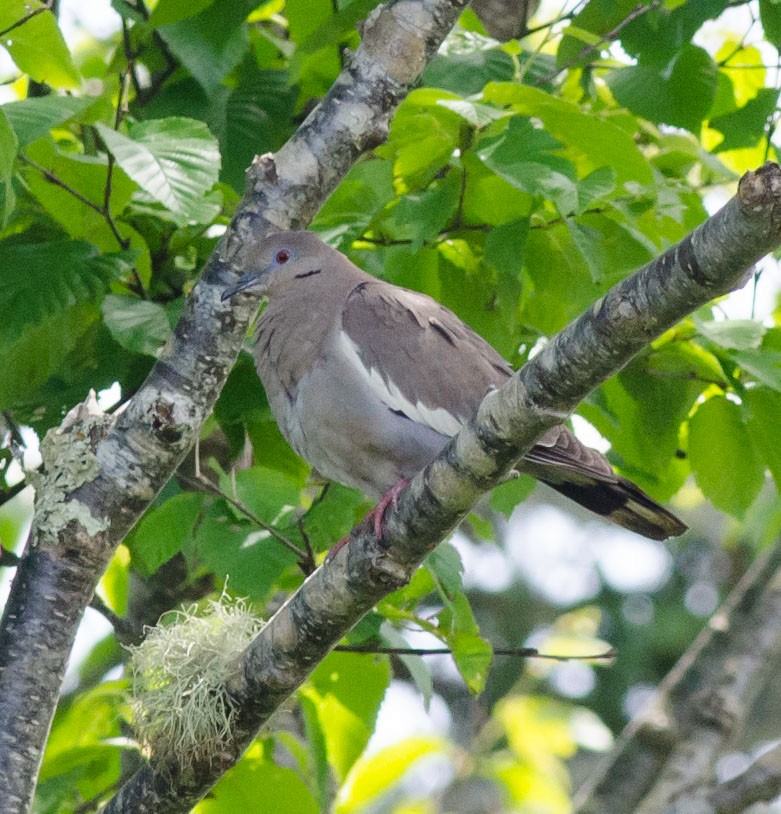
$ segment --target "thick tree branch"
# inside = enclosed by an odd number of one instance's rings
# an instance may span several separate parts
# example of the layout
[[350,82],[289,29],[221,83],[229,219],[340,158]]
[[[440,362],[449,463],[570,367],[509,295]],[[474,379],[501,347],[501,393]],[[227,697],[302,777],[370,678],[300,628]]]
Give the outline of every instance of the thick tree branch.
[[741,775],[728,783],[716,784],[714,768],[719,757],[729,749],[778,660],[781,649],[781,629],[777,623],[781,610],[781,546],[776,545],[758,558],[662,684],[648,710],[630,724],[610,756],[608,764],[578,793],[576,803],[579,814],[617,814],[635,810],[639,814],[672,814],[744,811],[753,801],[774,799],[781,789],[778,747],[765,755]]
[[450,443],[440,456],[415,477],[386,515],[385,537],[378,541],[369,522],[354,529],[351,543],[311,576],[271,619],[244,654],[225,690],[241,708],[236,725],[218,753],[194,766],[180,766],[178,755],[167,755],[143,767],[107,806],[105,813],[154,810],[166,814],[187,811],[239,757],[258,731],[340,639],[377,601],[408,580],[424,557],[462,519],[482,493],[499,483],[546,429],[562,421],[591,390],[630,361],[633,355],[691,311],[743,283],[755,261],[781,243],[781,168],[770,164],[742,178],[737,195],[720,211],[673,248],[612,289],[586,313],[559,334],[502,388],[487,395],[474,418]]
[[15,814],[30,810],[37,772],[73,638],[83,611],[113,551],[167,481],[196,438],[241,347],[252,312],[248,304],[236,309],[219,301],[225,282],[237,278],[267,230],[305,225],[361,153],[383,138],[394,110],[456,20],[467,0],[400,0],[375,12],[365,28],[362,44],[324,101],[273,159],[259,159],[249,174],[248,192],[220,246],[208,263],[177,327],[148,378],[118,418],[78,415],[65,427],[46,436],[42,451],[48,456],[47,475],[39,482],[33,530],[0,625],[0,813]]

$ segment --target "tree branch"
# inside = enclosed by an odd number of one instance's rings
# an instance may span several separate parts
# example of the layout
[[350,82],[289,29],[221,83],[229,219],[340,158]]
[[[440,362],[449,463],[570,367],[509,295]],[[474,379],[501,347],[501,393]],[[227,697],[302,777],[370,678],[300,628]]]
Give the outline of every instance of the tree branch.
[[267,231],[305,225],[362,152],[385,138],[390,117],[461,12],[467,0],[401,0],[374,12],[365,27],[363,42],[323,102],[275,157],[258,158],[248,175],[248,191],[218,249],[209,260],[177,326],[144,384],[119,417],[97,416],[84,407],[47,435],[42,445],[47,473],[38,481],[35,514],[31,534],[0,624],[0,813],[21,814],[31,807],[36,777],[70,648],[81,616],[112,553],[174,471],[196,439],[240,350],[253,309],[248,303],[238,308],[219,301],[223,288],[247,267]]
[[178,755],[165,755],[142,767],[109,803],[104,814],[153,810],[166,814],[187,811],[242,754],[259,730],[346,633],[382,598],[406,582],[427,554],[460,522],[483,492],[498,484],[545,430],[563,421],[592,389],[625,366],[638,351],[693,310],[745,282],[754,262],[781,243],[781,167],[771,163],[741,179],[737,195],[720,211],[669,251],[614,287],[586,313],[559,334],[501,388],[486,395],[474,419],[460,431],[439,456],[413,479],[386,514],[384,539],[376,539],[370,522],[353,529],[351,543],[313,573],[276,613],[244,653],[225,689],[239,709],[236,723],[217,753],[195,765],[180,765]]
[[[756,560],[712,619],[660,686],[650,707],[628,726],[606,764],[575,797],[578,814],[623,814],[629,810],[644,814],[744,811],[753,801],[774,799],[781,785],[777,754],[757,762],[745,773],[729,783],[715,784],[714,765],[741,727],[781,651],[781,628],[777,625],[781,609],[781,546],[775,545]],[[742,807],[732,807],[737,799],[742,799]]]

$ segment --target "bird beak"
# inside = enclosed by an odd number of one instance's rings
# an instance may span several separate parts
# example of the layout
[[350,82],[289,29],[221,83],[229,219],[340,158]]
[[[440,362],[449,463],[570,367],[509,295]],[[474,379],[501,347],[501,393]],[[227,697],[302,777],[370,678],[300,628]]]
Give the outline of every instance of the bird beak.
[[265,275],[265,271],[254,271],[242,276],[237,283],[226,288],[221,295],[221,301],[224,301],[232,297],[236,294],[254,286],[258,284]]

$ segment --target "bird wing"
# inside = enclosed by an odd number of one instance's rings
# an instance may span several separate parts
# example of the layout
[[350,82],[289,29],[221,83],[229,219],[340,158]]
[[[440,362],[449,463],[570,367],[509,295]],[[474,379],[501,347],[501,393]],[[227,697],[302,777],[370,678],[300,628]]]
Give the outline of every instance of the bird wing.
[[361,282],[349,294],[342,315],[342,331],[338,340],[345,355],[380,399],[391,409],[444,435],[454,435],[473,414],[489,389],[500,386],[511,376],[512,368],[493,348],[450,311],[426,295],[388,285],[379,281]]
[[[389,408],[446,436],[453,436],[471,417],[490,388],[501,386],[512,374],[512,368],[490,345],[449,310],[426,295],[389,285],[380,281],[365,281],[352,288],[342,313],[341,350],[375,393]],[[566,471],[614,483],[616,476],[606,459],[598,452],[584,445],[566,428],[559,426],[548,431],[525,457],[523,469],[531,474],[544,473],[546,482],[551,480],[551,472],[559,469],[564,480]]]

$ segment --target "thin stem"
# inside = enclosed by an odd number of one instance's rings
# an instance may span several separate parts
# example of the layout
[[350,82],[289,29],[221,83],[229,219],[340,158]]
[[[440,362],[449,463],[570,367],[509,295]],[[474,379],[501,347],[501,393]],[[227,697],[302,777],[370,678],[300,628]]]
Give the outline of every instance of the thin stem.
[[662,0],[653,0],[648,4],[640,3],[613,29],[601,37],[595,44],[586,46],[576,55],[554,71],[537,80],[535,84],[540,85],[551,81],[565,71],[574,66],[595,52],[601,49],[604,44],[614,41],[625,27],[648,12],[660,6]]
[[[536,648],[493,648],[494,655],[527,658],[531,657],[563,662],[576,660],[581,661],[604,660],[614,659],[619,653],[613,648],[600,654],[580,655],[564,655],[540,653]],[[360,654],[414,655],[419,656],[447,655],[452,654],[451,648],[414,648],[392,647],[369,645],[338,645],[334,649],[341,652]]]
[[296,545],[271,525],[263,521],[242,503],[229,495],[203,476],[197,477],[192,477],[179,473],[178,477],[185,483],[193,487],[222,498],[239,511],[260,528],[268,533],[276,540],[293,553],[299,561],[299,565],[307,575],[312,572],[305,569],[312,563],[308,553]]
[[34,9],[2,31],[0,31],[0,37],[3,37],[17,28],[20,27],[39,14],[46,11],[50,11],[54,0],[48,0],[41,6]]

